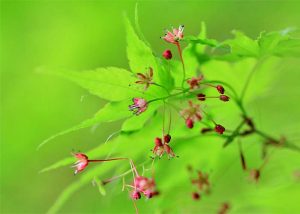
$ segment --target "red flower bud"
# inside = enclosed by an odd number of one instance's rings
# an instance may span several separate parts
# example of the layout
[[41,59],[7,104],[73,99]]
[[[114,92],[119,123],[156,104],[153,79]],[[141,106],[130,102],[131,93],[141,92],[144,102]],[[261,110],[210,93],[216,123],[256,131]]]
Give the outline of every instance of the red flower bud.
[[206,101],[205,100],[206,95],[202,93],[198,94],[197,95],[198,100],[202,101]]
[[224,94],[225,91],[223,86],[221,85],[217,85],[216,88],[220,94]]
[[141,196],[140,192],[136,191],[133,191],[131,195],[131,197],[133,200],[137,200],[141,198]]
[[225,130],[225,128],[221,125],[217,124],[214,129],[217,133],[222,134],[223,134],[223,133]]
[[164,136],[164,141],[165,143],[169,143],[171,139],[171,135],[168,134]]
[[199,200],[200,198],[200,194],[196,192],[193,192],[192,194],[192,198],[195,200]]
[[172,54],[170,50],[165,50],[162,55],[165,59],[170,60],[172,58]]
[[228,96],[224,95],[220,95],[220,100],[224,101],[225,102],[229,101],[230,98]]
[[186,126],[191,129],[192,127],[193,129],[194,124],[193,120],[189,118],[186,120]]
[[156,136],[154,143],[155,141],[155,145],[158,146],[163,146],[162,141],[162,139],[157,137]]

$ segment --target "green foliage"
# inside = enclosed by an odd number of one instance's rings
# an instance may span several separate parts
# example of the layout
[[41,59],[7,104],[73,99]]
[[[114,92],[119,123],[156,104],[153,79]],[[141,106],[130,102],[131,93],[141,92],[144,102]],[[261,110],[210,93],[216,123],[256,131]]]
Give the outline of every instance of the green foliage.
[[128,110],[128,104],[129,100],[124,100],[126,101],[114,102],[108,103],[93,116],[95,117],[86,120],[75,126],[63,131],[56,134],[43,141],[39,146],[38,149],[42,147],[42,146],[55,138],[69,133],[84,128],[90,127],[97,124],[105,122],[111,122],[125,118],[130,116],[131,114]]
[[[153,139],[161,133],[162,122],[167,119],[160,113],[165,111],[164,102],[161,101],[177,88],[181,86],[182,76],[182,64],[176,60],[167,61],[154,55],[150,47],[136,33],[129,20],[125,17],[125,24],[127,35],[127,54],[131,72],[117,68],[101,68],[94,71],[77,72],[61,70],[53,73],[71,80],[92,93],[111,102],[107,104],[92,118],[74,127],[55,135],[44,141],[41,145],[58,136],[103,122],[108,122],[128,118],[123,122],[120,134],[113,140],[108,143],[103,143],[86,154],[92,157],[102,157],[113,152],[119,155],[129,157],[140,163],[148,156],[148,151],[153,148]],[[281,32],[261,33],[259,38],[255,40],[238,31],[234,31],[235,38],[221,42],[207,38],[204,22],[201,27],[201,33],[196,37],[188,36],[183,40],[188,43],[183,53],[188,79],[202,72],[207,83],[224,83],[226,90],[233,100],[250,104],[260,97],[266,96],[269,87],[280,70],[278,66],[279,56],[297,56],[299,52],[299,40],[292,38],[287,31]],[[163,189],[166,197],[157,200],[156,208],[162,212],[168,208],[172,202],[183,197],[173,193],[181,184],[187,182],[187,177],[185,167],[191,163],[190,157],[193,156],[192,164],[208,172],[215,170],[212,174],[212,182],[219,185],[213,189],[216,193],[204,200],[222,202],[224,198],[221,193],[225,189],[229,193],[226,199],[244,204],[240,200],[238,195],[231,191],[224,178],[234,183],[236,188],[250,192],[248,184],[240,179],[244,176],[241,172],[236,173],[237,145],[231,147],[227,150],[222,149],[223,138],[208,135],[198,138],[200,128],[210,126],[209,121],[204,120],[202,124],[197,124],[192,131],[186,128],[181,117],[173,118],[171,130],[172,136],[172,147],[176,153],[180,153],[181,159],[172,160],[176,166],[176,171],[170,166],[170,162],[162,160],[155,164],[157,177],[160,182],[159,187]],[[48,213],[56,213],[68,198],[83,186],[94,180],[97,184],[101,194],[105,195],[106,191],[101,183],[101,179],[111,168],[122,165],[116,162],[98,165],[81,175],[79,180],[72,184],[63,191]],[[236,123],[240,118],[238,112],[242,109],[234,109],[232,103],[220,109],[220,104],[212,102],[215,108],[210,111],[207,117],[215,116],[218,112],[222,112],[221,116],[213,117],[233,130]],[[159,84],[150,86],[149,90],[144,91],[137,87],[130,85],[136,81],[134,74],[145,72],[151,66],[154,71],[154,82]],[[141,97],[152,101],[148,107],[147,111],[138,116],[131,116],[128,106],[132,97]],[[41,173],[47,171],[71,164],[73,158],[66,158],[42,170]],[[252,151],[250,147],[246,149],[254,158],[261,149],[256,145]],[[174,100],[184,106],[190,97],[182,96]],[[172,113],[178,113],[178,109],[169,108],[168,111]],[[259,186],[261,190],[260,194],[264,195],[265,187]],[[220,54],[216,52],[222,49],[228,51]],[[296,166],[294,163],[289,169],[294,170]],[[256,137],[251,140],[258,141],[260,137]],[[241,207],[237,207],[235,212],[238,212]],[[140,27],[136,26],[140,35]],[[226,138],[231,143],[232,138]],[[164,203],[167,199],[171,203]],[[285,188],[282,182],[280,187]],[[171,183],[168,179],[172,176]],[[125,170],[128,167],[120,167]]]
[[300,44],[299,39],[293,38],[290,34],[292,31],[288,29],[287,30],[271,32],[268,33],[263,31],[257,39],[252,39],[247,36],[243,33],[239,31],[232,31],[236,38],[227,40],[222,43],[224,45],[228,45],[231,51],[229,56],[232,58],[237,57],[241,58],[242,57],[251,57],[259,59],[270,56],[278,56],[282,57],[287,56],[295,56],[295,57],[299,56]]

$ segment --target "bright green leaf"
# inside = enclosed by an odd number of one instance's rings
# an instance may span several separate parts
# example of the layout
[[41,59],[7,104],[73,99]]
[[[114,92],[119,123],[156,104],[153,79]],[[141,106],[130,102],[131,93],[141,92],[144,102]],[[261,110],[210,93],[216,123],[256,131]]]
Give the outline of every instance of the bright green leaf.
[[114,102],[106,104],[103,108],[98,111],[92,118],[86,120],[75,126],[63,131],[56,134],[43,141],[38,147],[38,149],[50,141],[59,136],[61,136],[71,132],[92,126],[98,124],[102,122],[110,122],[125,118],[130,116],[132,114],[131,113],[128,109],[129,100],[123,100],[125,101],[118,102]]

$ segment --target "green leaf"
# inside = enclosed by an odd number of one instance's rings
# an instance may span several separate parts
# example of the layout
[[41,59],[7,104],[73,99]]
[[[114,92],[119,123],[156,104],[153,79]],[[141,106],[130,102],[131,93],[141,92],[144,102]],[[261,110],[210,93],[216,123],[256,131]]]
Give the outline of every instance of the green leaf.
[[103,174],[110,170],[112,166],[118,165],[116,160],[115,162],[111,162],[107,164],[101,164],[101,166],[96,167],[87,171],[83,175],[79,174],[78,176],[80,179],[75,181],[62,191],[62,192],[58,197],[55,202],[48,211],[49,214],[56,213],[61,207],[70,197],[72,195],[82,187],[92,181],[92,178],[96,175]]
[[246,58],[242,60],[238,61],[234,63],[224,61],[220,61],[212,60],[202,66],[202,69],[205,77],[209,80],[219,81],[223,81],[234,87],[235,91],[237,91],[240,96],[245,82],[251,72],[255,72],[249,85],[246,96],[248,101],[250,101],[263,95],[268,92],[269,86],[278,75],[280,70],[279,69],[279,59],[274,57],[270,57],[267,59],[259,60],[252,58]]
[[142,95],[143,93],[137,90],[130,86],[130,84],[134,83],[136,80],[132,74],[124,69],[112,67],[106,68],[99,68],[94,70],[84,71],[79,72],[75,71],[61,69],[59,70],[39,69],[39,71],[46,72],[51,74],[55,74],[63,77],[76,83],[80,86],[86,89],[91,93],[100,97],[101,98],[111,101],[118,101],[126,99],[130,97],[134,97],[138,95]]
[[202,22],[201,27],[200,34],[196,37],[186,37],[185,39],[186,41],[190,41],[188,45],[183,51],[183,56],[186,68],[186,74],[188,78],[195,76],[199,68],[199,65],[209,60],[209,58],[205,51],[206,46],[212,46],[217,45],[217,41],[208,39],[206,37],[206,27],[204,22]]
[[154,81],[158,81],[158,77],[159,76],[155,75],[157,71],[157,66],[155,58],[153,55],[151,48],[144,43],[137,35],[130,22],[126,16],[125,18],[125,24],[127,36],[127,55],[129,62],[130,67],[132,72],[135,73],[143,73],[150,67],[152,67],[154,71]]
[[255,57],[255,58],[259,57],[260,53],[260,51],[259,46],[257,41],[250,38],[243,33],[239,31],[233,31],[233,33],[235,36],[235,38],[233,39],[227,40],[222,43],[230,46],[231,50],[231,54],[236,55],[242,57]]
[[107,104],[101,109],[91,118],[86,120],[75,126],[63,131],[56,134],[48,138],[41,143],[38,147],[38,149],[39,149],[47,143],[55,138],[66,134],[80,129],[89,127],[98,124],[102,122],[110,122],[125,118],[130,116],[132,114],[131,113],[128,109],[128,104],[132,101],[128,100],[123,100],[125,101],[116,102],[112,102]]
[[217,47],[219,44],[217,40],[211,39],[206,39],[208,38],[203,39],[193,36],[188,36],[183,39],[183,41],[185,41],[193,44],[197,44],[206,45],[212,47]]
[[[149,66],[153,68],[153,81],[162,85],[169,89],[173,87],[171,79],[173,79],[166,70],[166,69],[161,66],[158,66],[158,63],[160,63],[160,59],[155,57],[150,47],[141,40],[136,33],[127,17],[125,17],[125,24],[127,35],[127,55],[129,62],[130,67],[133,73],[143,73],[148,70]],[[160,88],[156,88],[157,93],[165,93],[165,91]]]
[[266,33],[266,32],[261,33],[260,37],[258,41],[261,50],[260,51],[261,56],[270,55],[275,55],[283,57],[284,56],[299,56],[300,54],[300,39],[297,39],[293,38],[289,35],[290,31],[288,28],[287,30],[275,32]]

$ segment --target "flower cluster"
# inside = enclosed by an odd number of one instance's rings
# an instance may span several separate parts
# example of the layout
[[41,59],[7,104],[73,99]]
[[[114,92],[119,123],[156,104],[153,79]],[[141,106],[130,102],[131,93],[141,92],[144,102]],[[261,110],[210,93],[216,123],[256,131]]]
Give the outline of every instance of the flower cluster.
[[[224,88],[223,85],[232,90],[231,86],[224,82],[216,81],[206,81],[203,74],[186,78],[185,66],[180,44],[184,37],[183,32],[184,26],[180,24],[179,28],[174,28],[166,33],[162,38],[166,42],[176,45],[182,66],[182,81],[181,87],[176,86],[171,89],[159,84],[153,80],[153,76],[158,74],[151,66],[155,67],[154,65],[150,65],[145,73],[137,72],[135,84],[144,85],[142,93],[146,95],[146,90],[153,85],[160,87],[167,92],[168,96],[158,97],[154,95],[152,100],[141,97],[134,97],[132,100],[133,104],[129,105],[129,110],[138,116],[150,108],[153,102],[160,101],[164,104],[163,109],[162,136],[154,139],[153,158],[160,158],[165,154],[169,159],[177,157],[170,146],[171,138],[170,132],[171,126],[171,119],[174,114],[170,109],[174,108],[179,116],[183,119],[182,126],[186,126],[189,129],[195,128],[197,124],[202,123],[206,125],[200,131],[201,134],[211,133],[216,136],[220,136],[226,139],[224,147],[233,142],[238,136],[238,139],[254,134],[258,135],[264,139],[263,147],[266,151],[267,146],[282,146],[286,145],[286,139],[283,137],[278,140],[257,129],[253,121],[249,118],[243,105],[242,98],[238,97],[237,93],[229,93],[232,98],[242,113],[242,122],[232,131],[227,129],[222,125],[218,123],[202,108],[208,99],[217,99],[223,102],[227,102],[231,100]],[[120,160],[129,160],[131,168],[129,173],[133,172],[133,180],[130,185],[124,185],[129,192],[130,197],[134,202],[143,196],[148,199],[158,195],[155,181],[153,177],[147,177],[139,174],[132,160],[128,158],[115,158],[95,160],[89,159],[87,155],[82,153],[75,153],[74,156],[77,160],[73,166],[76,174],[83,171],[92,162],[100,162]],[[211,190],[211,184],[209,178],[209,174],[199,170],[194,171],[190,166],[189,170],[191,174],[197,174],[196,178],[192,175],[190,181],[195,190],[192,194],[193,200],[199,200],[205,194],[209,194]],[[267,157],[259,168],[252,169],[248,169],[245,156],[240,143],[239,141],[239,153],[241,165],[244,171],[249,173],[249,178],[253,181],[258,182],[261,176],[261,170],[268,160]],[[162,60],[168,64],[170,70],[173,57],[171,50],[167,49],[161,54]],[[223,214],[227,213],[230,207],[228,203],[223,203],[218,213]],[[169,130],[165,131],[165,125],[166,109],[170,111],[168,129]],[[212,91],[212,96],[205,91],[206,87],[208,92]],[[110,179],[102,184],[108,183],[114,179]],[[125,177],[126,173],[121,176],[116,177]],[[161,108],[156,112],[160,113]],[[206,122],[206,117],[209,122]]]

